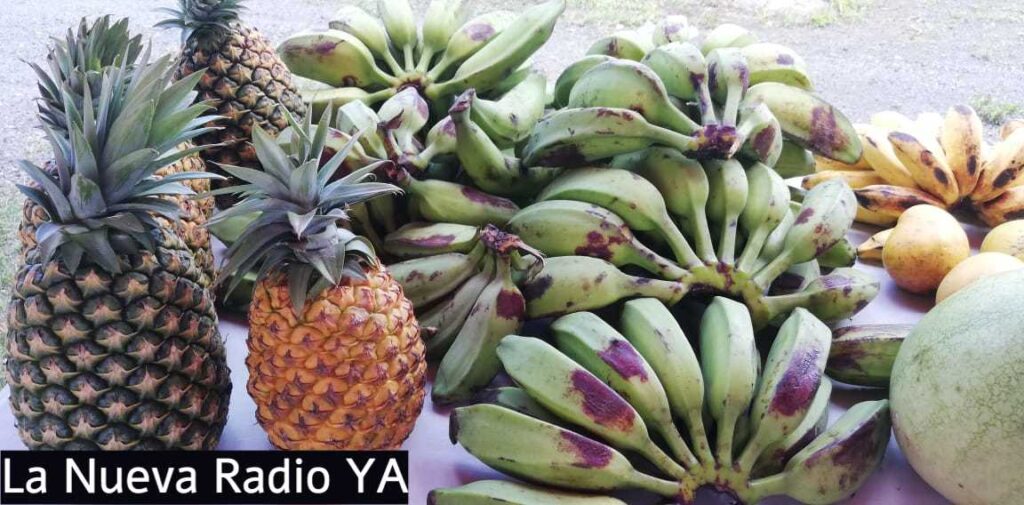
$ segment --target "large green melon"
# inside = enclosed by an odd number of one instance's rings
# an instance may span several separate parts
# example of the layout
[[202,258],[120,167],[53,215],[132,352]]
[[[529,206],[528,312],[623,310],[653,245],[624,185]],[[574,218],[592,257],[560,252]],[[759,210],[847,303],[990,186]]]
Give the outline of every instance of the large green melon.
[[902,346],[894,365],[891,387],[891,409],[896,437],[904,453],[914,468],[928,483],[953,502],[964,505],[1024,504],[1024,271],[1017,270],[977,281],[939,304],[922,319]]

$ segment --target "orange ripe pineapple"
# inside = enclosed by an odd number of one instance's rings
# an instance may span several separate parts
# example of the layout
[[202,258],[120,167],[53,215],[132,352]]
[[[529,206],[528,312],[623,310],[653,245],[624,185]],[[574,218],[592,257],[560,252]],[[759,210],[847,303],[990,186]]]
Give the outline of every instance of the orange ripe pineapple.
[[318,168],[330,119],[328,111],[318,126],[292,124],[291,145],[283,148],[261,129],[254,129],[255,149],[261,154],[262,173],[225,165],[225,170],[243,180],[244,199],[239,205],[214,217],[214,222],[258,210],[263,213],[228,250],[225,271],[234,289],[246,272],[259,271],[249,312],[248,391],[257,405],[257,418],[272,443],[279,448],[301,450],[331,449],[364,450],[397,448],[408,437],[421,410],[425,392],[425,352],[411,302],[404,295],[400,284],[387,272],[366,240],[345,228],[348,207],[398,190],[391,185],[364,181],[373,167],[363,168],[332,182],[349,149],[344,149]]

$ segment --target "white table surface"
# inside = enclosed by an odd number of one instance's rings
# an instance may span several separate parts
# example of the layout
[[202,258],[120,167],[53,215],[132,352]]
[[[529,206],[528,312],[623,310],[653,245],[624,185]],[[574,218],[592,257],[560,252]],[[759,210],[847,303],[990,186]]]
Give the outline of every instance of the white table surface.
[[[425,505],[427,493],[433,488],[455,486],[486,478],[501,478],[500,474],[483,465],[460,447],[450,444],[448,433],[448,410],[433,406],[428,400],[415,429],[403,448],[409,451],[410,467],[410,504]],[[255,420],[255,407],[245,390],[247,371],[244,363],[246,328],[235,317],[221,320],[222,333],[227,342],[228,358],[234,384],[228,420],[219,448],[226,450],[252,450],[273,449]],[[906,462],[893,437],[881,467],[855,495],[845,503],[853,505],[928,505],[949,503],[918,477]],[[862,264],[858,266],[875,275],[882,283],[881,293],[867,308],[851,320],[848,324],[894,323],[915,323],[931,305],[930,298],[910,295],[899,290],[880,267]],[[832,399],[831,415],[834,419],[848,407],[859,401],[884,398],[885,391],[848,388],[837,383]],[[0,450],[25,449],[14,430],[14,420],[8,405],[9,387],[0,390]],[[851,231],[851,239],[857,244],[869,235],[869,228]],[[774,498],[763,502],[771,505],[793,504],[792,499]],[[976,248],[982,236],[978,230],[970,229],[972,244]],[[705,505],[725,502],[706,497],[698,503]],[[627,497],[630,503],[645,504],[650,502],[644,499]]]

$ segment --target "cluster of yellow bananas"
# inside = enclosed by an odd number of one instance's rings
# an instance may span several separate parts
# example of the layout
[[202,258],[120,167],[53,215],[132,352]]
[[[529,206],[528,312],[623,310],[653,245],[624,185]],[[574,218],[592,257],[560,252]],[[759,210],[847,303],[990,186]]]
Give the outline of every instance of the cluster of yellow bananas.
[[821,158],[817,160],[816,173],[803,178],[803,186],[809,188],[829,179],[843,178],[855,189],[859,205],[857,221],[884,226],[892,225],[905,210],[917,204],[931,204],[968,219],[978,218],[991,227],[1024,215],[1024,121],[1015,120],[1002,125],[999,143],[990,144],[985,141],[982,123],[976,112],[968,105],[957,105],[950,108],[944,117],[936,113],[923,113],[913,120],[897,112],[887,111],[873,115],[869,124],[856,125],[864,150],[861,159],[851,165]]

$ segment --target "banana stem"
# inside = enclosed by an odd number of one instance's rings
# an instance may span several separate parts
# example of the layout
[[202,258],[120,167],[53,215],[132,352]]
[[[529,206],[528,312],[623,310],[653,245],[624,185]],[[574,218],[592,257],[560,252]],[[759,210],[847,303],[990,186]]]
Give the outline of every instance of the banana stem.
[[751,495],[750,503],[756,503],[769,496],[780,495],[784,494],[786,490],[786,473],[781,473],[772,476],[766,477],[752,481],[749,485],[749,491]]
[[715,263],[719,261],[714,251],[712,238],[710,233],[710,229],[705,212],[703,207],[694,206],[690,217],[692,225],[692,229],[690,231],[695,243],[697,252],[706,264]]
[[404,71],[389,49],[383,54],[384,62],[389,68],[394,77],[397,77],[405,73]]
[[687,417],[691,441],[701,462],[706,464],[712,462],[714,459],[703,421],[702,412],[698,410],[690,413]]
[[706,125],[717,124],[718,122],[715,112],[708,83],[706,78],[701,78],[697,93],[697,99],[698,107],[701,111],[703,123]]
[[727,96],[723,111],[722,123],[727,126],[736,126],[739,107],[743,93],[742,86],[738,83],[732,83],[728,85]]
[[807,305],[812,293],[797,292],[789,294],[764,297],[763,302],[770,320],[777,315],[788,313],[798,307]]
[[686,294],[689,290],[689,284],[685,281],[670,281],[655,279],[635,277],[630,284],[630,290],[638,297],[650,297],[658,299],[670,306],[679,302]]
[[448,57],[448,53],[445,53],[435,66],[426,73],[426,79],[430,82],[434,82],[444,74],[450,66],[452,62]]
[[759,456],[763,453],[766,446],[761,441],[759,437],[755,434],[746,446],[737,461],[737,464],[740,469],[741,473],[748,474],[750,473]]
[[760,226],[749,236],[746,244],[737,263],[737,269],[741,271],[748,272],[753,268],[754,264],[757,260],[770,231],[765,225]]
[[659,495],[668,497],[673,496],[679,491],[679,487],[678,483],[661,479],[635,471],[629,477],[627,484],[638,489],[648,491]]
[[753,275],[753,279],[758,285],[767,289],[774,280],[792,265],[791,256],[787,249],[777,256],[766,265]]
[[629,262],[663,278],[673,280],[680,280],[688,275],[689,271],[682,268],[678,265],[656,253],[634,238],[631,243],[632,254]]
[[688,267],[702,266],[702,262],[679,229],[670,219],[666,219],[660,226],[664,237],[668,242],[677,260],[682,264]]
[[434,47],[425,47],[422,51],[419,61],[415,69],[417,73],[422,73],[426,71],[435,53]]
[[675,108],[672,104],[668,104],[668,111],[670,127],[678,132],[689,135],[698,130],[701,126],[684,113]]
[[732,449],[735,430],[736,420],[735,416],[729,416],[729,418],[723,419],[727,422],[721,423],[717,435],[717,460],[719,464],[725,467],[731,466],[733,460]]
[[689,468],[694,468],[698,466],[699,462],[684,440],[679,432],[674,427],[670,427],[669,429],[659,431],[677,459],[681,460]]
[[404,61],[404,67],[407,72],[415,71],[415,66],[414,47],[411,45],[407,45],[403,47]]
[[652,442],[643,451],[644,455],[661,470],[670,476],[676,479],[684,479],[688,474],[687,470],[676,462],[657,445]]
[[721,262],[725,264],[732,264],[735,258],[736,241],[738,224],[738,216],[729,216],[722,230],[722,235],[720,239],[718,251],[718,256]]
[[369,94],[363,100],[367,105],[371,105],[389,99],[397,93],[397,89],[394,87],[388,87]]

